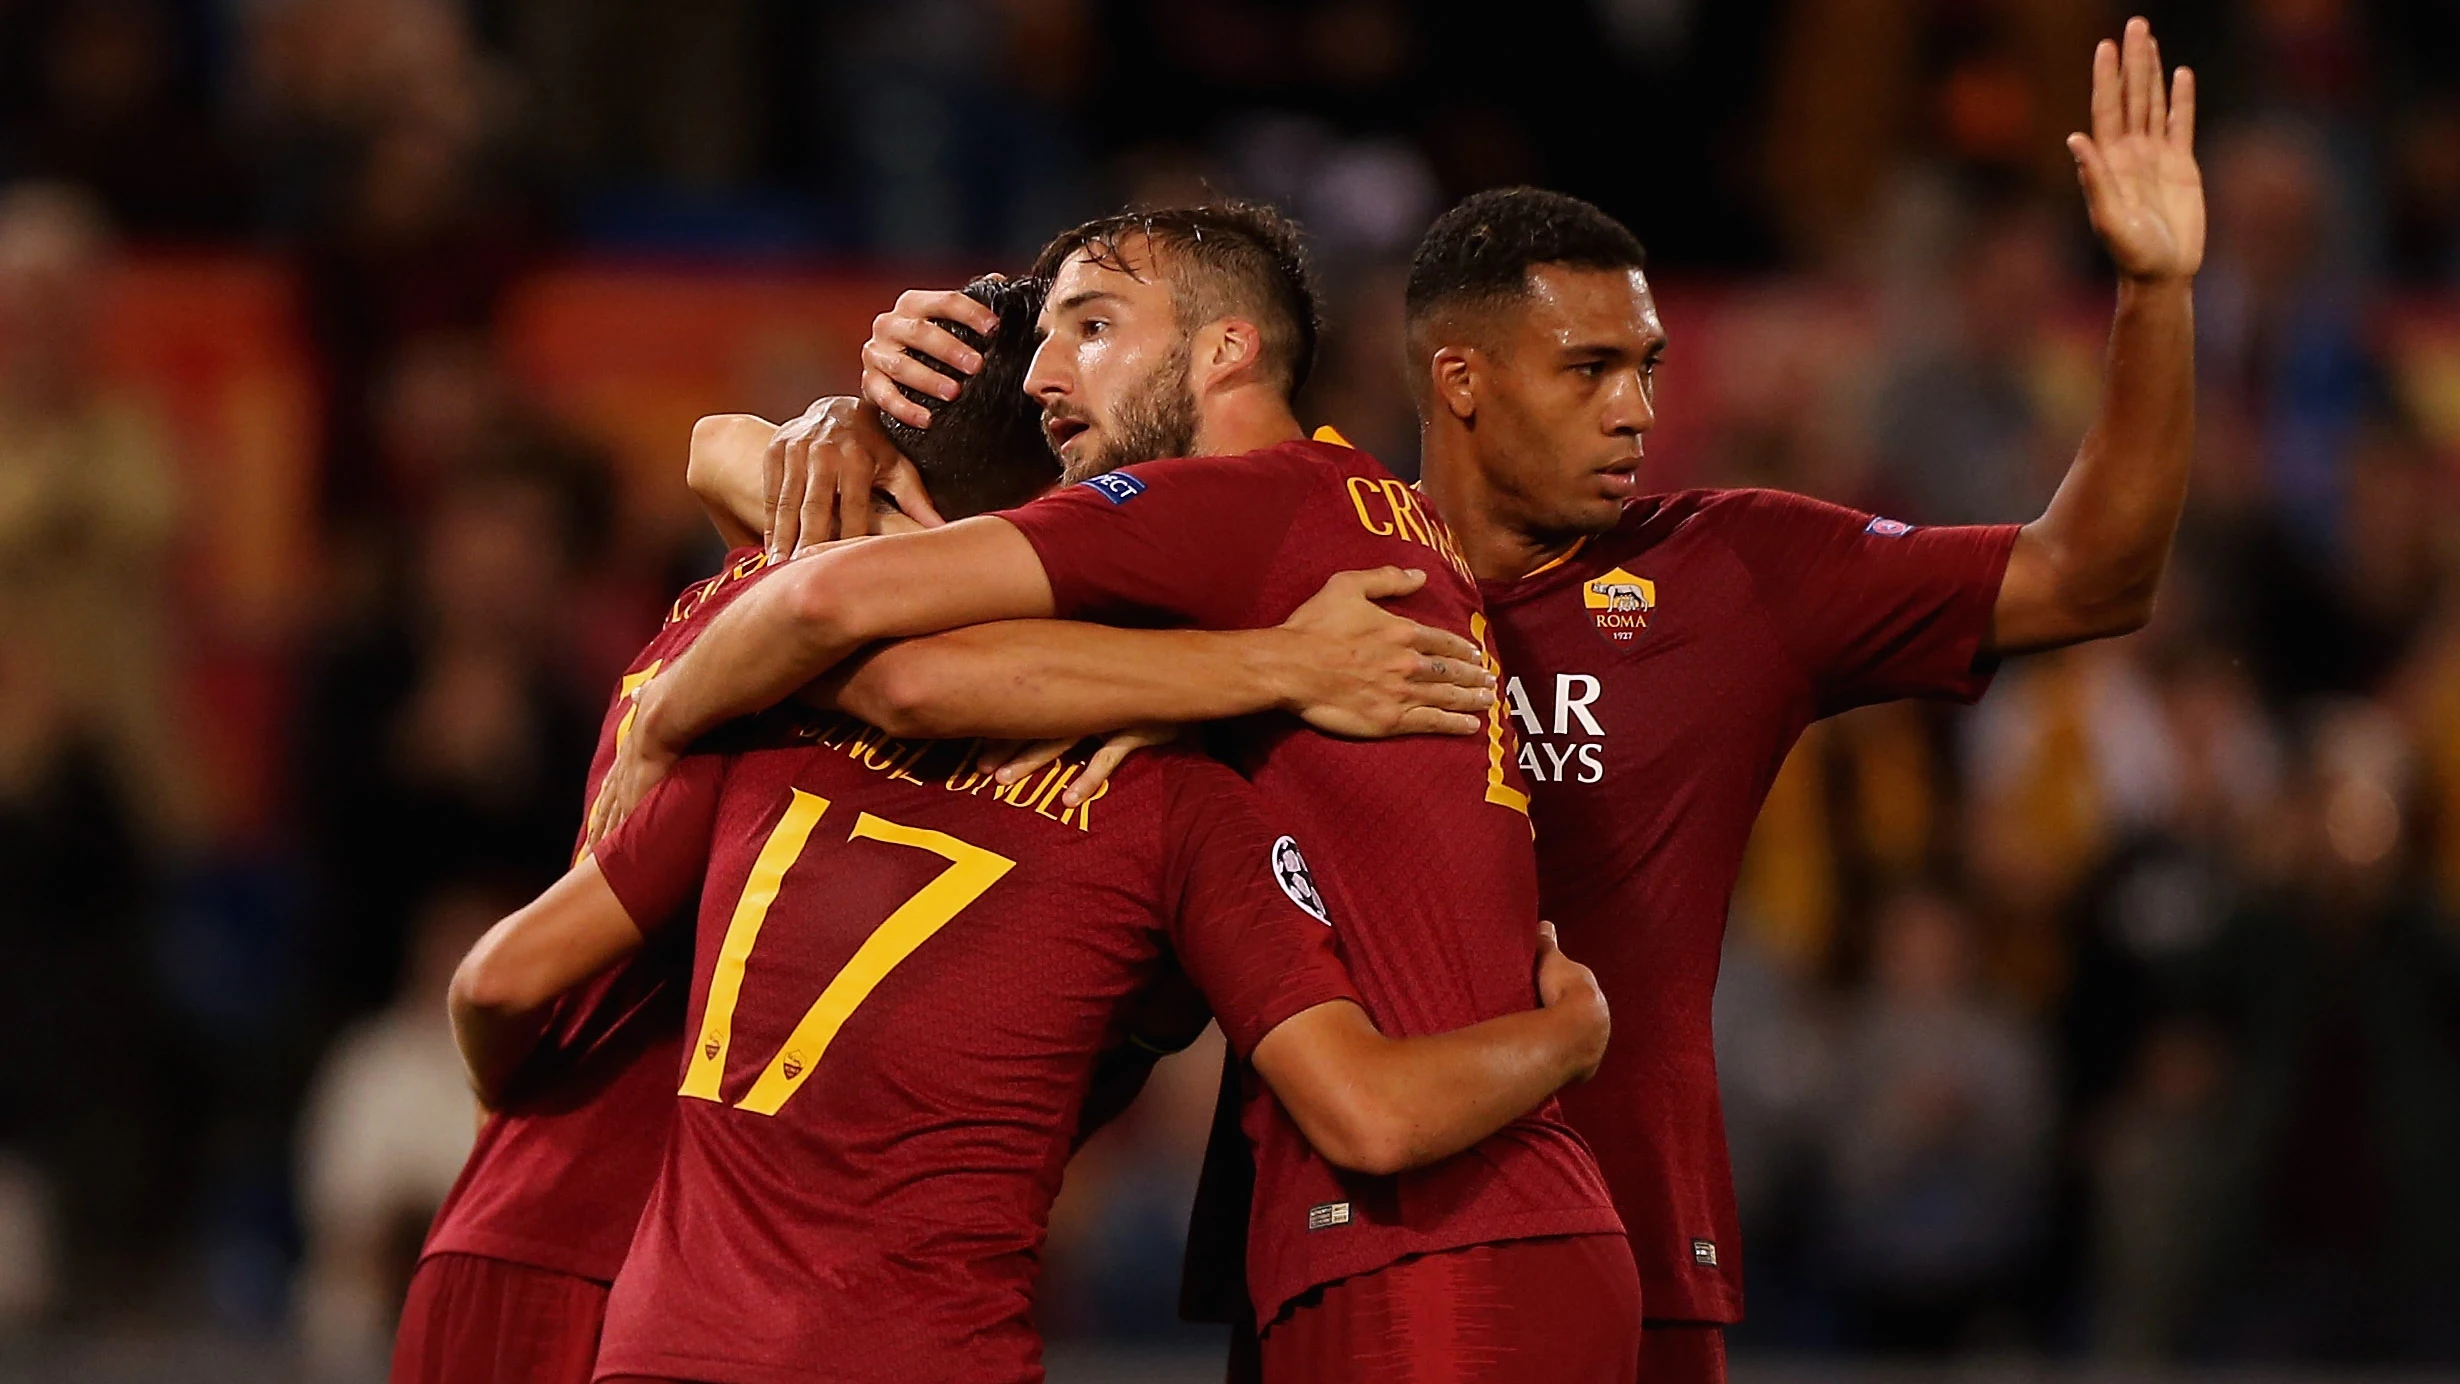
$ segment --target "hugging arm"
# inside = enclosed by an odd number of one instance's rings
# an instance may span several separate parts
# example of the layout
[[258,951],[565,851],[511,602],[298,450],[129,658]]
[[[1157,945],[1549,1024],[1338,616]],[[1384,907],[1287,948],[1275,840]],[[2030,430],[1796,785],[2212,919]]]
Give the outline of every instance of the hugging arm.
[[1390,1174],[1431,1163],[1470,1147],[1533,1108],[1561,1087],[1592,1075],[1604,1052],[1610,1026],[1607,1005],[1589,970],[1561,954],[1550,925],[1540,925],[1539,988],[1543,1005],[1438,1035],[1393,1039],[1380,1033],[1362,1007],[1342,999],[1314,1006],[1273,1028],[1255,1047],[1251,1062],[1316,1150],[1335,1165],[1370,1174]]
[[586,858],[533,901],[495,924],[473,947],[456,970],[449,989],[448,1008],[455,1039],[481,1104],[494,1109],[547,1027],[557,998],[640,947],[644,934],[606,881],[595,860]]

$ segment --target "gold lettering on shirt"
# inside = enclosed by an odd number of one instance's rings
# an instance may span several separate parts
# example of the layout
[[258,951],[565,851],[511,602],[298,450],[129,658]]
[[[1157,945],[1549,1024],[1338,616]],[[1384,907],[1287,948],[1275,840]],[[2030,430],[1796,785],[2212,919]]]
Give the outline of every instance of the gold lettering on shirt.
[[994,801],[1090,833],[1090,806],[1110,791],[1109,781],[1098,784],[1082,804],[1066,805],[1060,799],[1070,783],[1084,770],[1088,757],[1073,753],[1012,784],[1004,785],[979,765],[985,741],[904,740],[845,714],[800,727],[796,737],[824,749],[842,750],[851,761],[893,780]]
[[1446,526],[1426,508],[1415,490],[1400,480],[1351,475],[1345,482],[1357,518],[1365,532],[1377,537],[1396,537],[1433,550],[1465,582],[1475,578]]

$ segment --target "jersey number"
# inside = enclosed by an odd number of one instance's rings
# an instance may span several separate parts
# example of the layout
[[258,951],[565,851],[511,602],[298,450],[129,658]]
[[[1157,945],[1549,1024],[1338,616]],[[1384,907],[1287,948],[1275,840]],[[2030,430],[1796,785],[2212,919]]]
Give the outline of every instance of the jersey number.
[[[950,865],[897,908],[876,928],[820,994],[735,1107],[774,1116],[810,1074],[850,1015],[895,967],[1012,869],[1014,861],[941,832],[901,825],[861,812],[846,840],[873,840],[924,850],[945,858]],[[718,1102],[746,965],[786,874],[801,857],[830,800],[793,789],[791,801],[761,849],[732,914],[710,982],[704,1019],[679,1094]]]

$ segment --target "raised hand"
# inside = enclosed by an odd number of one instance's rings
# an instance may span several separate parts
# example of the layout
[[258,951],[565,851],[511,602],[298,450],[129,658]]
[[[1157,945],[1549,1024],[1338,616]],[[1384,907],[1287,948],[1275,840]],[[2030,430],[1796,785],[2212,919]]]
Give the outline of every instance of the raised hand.
[[2200,171],[2194,155],[2195,83],[2192,70],[2182,67],[2165,83],[2157,45],[2146,19],[2130,19],[2121,42],[2104,41],[2095,49],[2091,134],[2071,133],[2066,144],[2075,158],[2094,229],[2123,276],[2145,280],[2186,279],[2198,272],[2204,252],[2206,217]]

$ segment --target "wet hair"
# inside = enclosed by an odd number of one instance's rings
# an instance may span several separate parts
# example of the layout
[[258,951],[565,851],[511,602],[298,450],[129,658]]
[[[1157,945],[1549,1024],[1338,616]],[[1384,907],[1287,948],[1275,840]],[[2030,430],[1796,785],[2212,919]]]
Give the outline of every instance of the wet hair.
[[1474,193],[1431,224],[1413,257],[1405,289],[1405,319],[1413,331],[1436,312],[1494,308],[1527,296],[1531,269],[1545,264],[1592,270],[1631,270],[1645,268],[1645,251],[1630,229],[1592,204],[1560,193],[1525,186]]
[[1298,226],[1271,205],[1237,199],[1195,205],[1131,211],[1089,221],[1060,234],[1043,251],[1032,272],[1053,279],[1070,256],[1081,252],[1094,264],[1143,279],[1144,270],[1128,258],[1129,240],[1141,240],[1162,261],[1180,325],[1186,330],[1230,315],[1252,320],[1262,335],[1262,358],[1286,397],[1294,397],[1307,380],[1315,359],[1320,325],[1319,299]]
[[914,463],[935,506],[944,517],[954,519],[1011,507],[1036,497],[1059,479],[1061,466],[1042,429],[1039,411],[1023,387],[1038,342],[1037,321],[1047,284],[1038,278],[1002,279],[984,277],[967,284],[962,291],[999,314],[998,326],[989,338],[963,324],[941,318],[934,321],[981,354],[983,366],[970,377],[916,350],[906,352],[964,385],[955,401],[941,400],[900,384],[904,395],[932,412],[932,426],[920,430],[889,417],[882,419],[893,443]]

